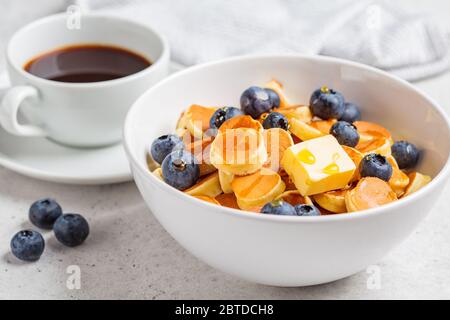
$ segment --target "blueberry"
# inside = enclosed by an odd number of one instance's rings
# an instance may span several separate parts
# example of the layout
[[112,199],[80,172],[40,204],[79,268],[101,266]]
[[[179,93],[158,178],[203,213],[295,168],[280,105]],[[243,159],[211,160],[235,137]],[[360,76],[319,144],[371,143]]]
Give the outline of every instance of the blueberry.
[[345,121],[339,121],[334,123],[330,129],[330,133],[334,136],[341,145],[345,145],[351,147],[355,147],[358,143],[360,137],[356,127],[352,124]]
[[325,86],[320,88],[319,88],[315,90],[312,94],[310,98],[310,105],[311,105],[313,101],[319,97],[322,93],[322,90],[329,89],[327,90],[333,91],[335,95],[345,103],[345,99],[343,95],[339,92],[335,91],[331,89],[331,90]]
[[398,164],[400,169],[405,169],[414,167],[417,163],[419,159],[420,153],[414,144],[410,143],[406,141],[396,141],[392,146],[391,151],[392,149],[392,154]]
[[361,113],[359,107],[355,104],[350,102],[346,102],[345,105],[343,115],[338,119],[344,121],[351,123],[361,120]]
[[175,188],[179,190],[184,190],[194,185],[198,180],[200,173],[199,166],[197,161],[193,155],[189,152],[185,150],[176,150],[167,156],[162,165],[162,172],[164,181]]
[[39,259],[43,252],[45,247],[45,243],[44,239],[41,234],[35,231],[31,230],[23,230],[14,235],[10,243],[11,251],[17,258],[21,260],[30,262],[39,260]]
[[269,96],[270,101],[271,99],[272,108],[279,108],[281,103],[279,95],[274,90],[267,88],[265,89]]
[[320,216],[320,212],[319,211],[315,206],[306,204],[299,204],[294,207],[294,208],[298,216]]
[[261,213],[265,214],[282,215],[294,216],[296,213],[294,207],[290,204],[282,200],[275,200],[273,201],[268,203],[261,209]]
[[169,135],[165,135],[161,136],[154,141],[151,146],[151,156],[158,164],[162,164],[167,155],[171,153],[175,149],[179,149],[183,148],[183,143],[180,137],[171,134]]
[[282,114],[278,112],[272,112],[264,119],[263,124],[264,129],[276,128],[280,128],[286,130],[288,130],[289,126],[289,123],[287,118]]
[[29,210],[29,218],[32,223],[36,226],[43,229],[52,229],[54,223],[59,216],[62,215],[62,209],[60,205],[54,200],[49,198],[45,198],[37,201],[32,204]]
[[218,109],[217,109],[212,116],[210,120],[210,128],[215,129],[217,129],[227,120],[240,115],[243,115],[243,113],[240,109],[233,107],[223,107]]
[[243,92],[240,99],[241,109],[245,114],[249,115],[255,119],[259,118],[263,113],[268,112],[273,108],[272,101],[268,92],[268,91],[260,87],[252,86]]
[[324,86],[321,88],[314,91],[310,99],[310,108],[313,115],[325,120],[333,118],[338,119],[343,115],[345,107],[345,101],[343,95],[335,91]]
[[57,219],[53,227],[54,234],[57,240],[66,246],[73,247],[80,245],[85,241],[88,236],[90,231],[88,223],[85,218],[78,214],[70,213],[61,216]]
[[393,170],[391,165],[387,159],[383,156],[379,154],[372,153],[363,157],[359,165],[359,170],[361,177],[376,177],[381,179],[388,182],[392,175]]

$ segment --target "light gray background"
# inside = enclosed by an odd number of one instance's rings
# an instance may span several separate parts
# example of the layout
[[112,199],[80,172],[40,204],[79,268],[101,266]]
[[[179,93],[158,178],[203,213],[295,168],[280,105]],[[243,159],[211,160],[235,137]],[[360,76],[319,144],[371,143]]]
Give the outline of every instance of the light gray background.
[[[268,287],[246,282],[212,269],[187,253],[165,232],[146,207],[133,183],[94,187],[61,185],[34,180],[0,168],[0,298],[7,299],[91,299],[125,298],[150,299],[281,299],[357,299],[402,298],[411,299],[450,299],[450,214],[448,204],[450,185],[446,187],[443,195],[430,214],[404,243],[394,250],[379,263],[381,275],[381,289],[369,290],[366,285],[370,275],[365,272],[325,285],[301,288],[284,288]],[[85,245],[74,249],[64,247],[56,242],[51,233],[46,233],[47,249],[39,262],[30,264],[19,263],[9,252],[9,242],[12,235],[20,229],[31,227],[27,220],[27,212],[30,205],[35,199],[51,195],[60,201],[66,212],[80,212],[88,218],[91,226],[91,234]],[[435,78],[419,82],[418,86],[442,104],[445,109],[450,113],[450,71]],[[412,5],[424,12],[432,13],[442,20],[450,18],[450,2],[443,0],[403,0],[404,5]],[[81,290],[68,290],[66,286],[66,268],[70,265],[78,265],[81,269]],[[15,10],[1,2],[0,11],[9,13]],[[5,25],[3,20],[0,27],[0,34]]]

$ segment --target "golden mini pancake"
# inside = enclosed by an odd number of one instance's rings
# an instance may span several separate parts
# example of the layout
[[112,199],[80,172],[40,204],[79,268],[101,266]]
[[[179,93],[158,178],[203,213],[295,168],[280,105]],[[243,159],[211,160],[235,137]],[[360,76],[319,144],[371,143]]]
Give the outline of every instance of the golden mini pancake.
[[155,169],[152,173],[153,174],[159,179],[163,181],[164,181],[162,173],[162,169],[160,168]]
[[308,124],[295,118],[293,118],[289,121],[290,127],[290,129],[291,133],[298,137],[300,140],[305,141],[328,135]]
[[300,121],[307,123],[311,122],[311,121],[313,117],[309,107],[307,106],[300,105],[298,106],[293,106],[277,109],[276,111],[282,114],[289,120],[293,119],[294,118]]
[[332,125],[338,121],[335,119],[330,119],[328,120],[322,120],[312,121],[308,124],[312,127],[318,130],[324,134],[329,134],[332,126],[334,126]]
[[426,185],[431,181],[431,177],[426,175],[424,175],[418,172],[411,172],[408,176],[410,181],[408,186],[406,187],[405,192],[402,197],[405,197],[417,191]]
[[146,156],[146,161],[148,169],[153,172],[154,171],[161,166],[153,159],[153,158],[150,153],[147,153]]
[[253,173],[260,169],[267,160],[267,153],[262,132],[251,128],[239,127],[235,129],[219,130],[215,139],[211,145],[210,154],[210,161],[216,168],[227,173],[241,176]]
[[359,151],[354,148],[348,146],[342,145],[342,147],[344,150],[354,162],[356,167],[358,167],[361,160],[362,160],[363,156],[363,154]]
[[206,107],[194,104],[190,106],[183,117],[185,117],[185,119],[179,121],[179,125],[184,124],[186,127],[195,138],[201,139],[205,131],[209,129],[209,125],[210,119],[217,108],[213,107]]
[[392,175],[388,182],[391,187],[395,193],[396,193],[399,198],[405,193],[405,190],[409,183],[409,177],[401,170],[400,170],[398,165],[396,161],[393,157],[394,156],[390,156],[386,158],[391,165],[393,170]]
[[397,200],[397,196],[387,182],[375,177],[363,177],[358,183],[355,188],[349,191],[345,195],[345,201],[347,209],[350,212],[359,211],[380,206]]
[[[359,151],[354,148],[348,146],[342,145],[342,147],[346,153],[347,153],[354,163],[357,169],[358,168],[359,168],[359,165],[363,157],[363,154]],[[358,169],[356,170],[355,171],[353,177],[351,180],[351,182],[353,182],[359,180],[360,178],[359,170]]]
[[399,169],[398,163],[397,162],[393,156],[391,155],[387,156],[386,158],[393,168],[395,168]]
[[378,124],[372,122],[364,121],[355,121],[353,124],[355,125],[357,129],[360,134],[365,134],[373,136],[382,136],[389,139],[391,138],[391,134],[390,131]]
[[353,124],[355,125],[360,135],[360,143],[364,143],[369,141],[383,137],[389,140],[390,144],[393,144],[392,136],[390,132],[385,128],[375,123],[370,122],[366,121],[355,121]]
[[219,181],[222,189],[225,194],[228,194],[233,193],[232,187],[231,184],[233,180],[235,175],[227,173],[221,170],[218,171],[219,175]]
[[182,112],[179,117],[177,121],[176,127],[177,131],[179,129],[186,129],[186,122],[187,120],[185,112]]
[[220,203],[214,198],[207,196],[196,196],[194,195],[193,197],[203,201],[205,201],[213,204],[220,205]]
[[265,88],[271,89],[277,93],[280,99],[280,108],[285,108],[290,106],[291,105],[287,98],[282,84],[278,81],[274,79],[264,85]]
[[313,198],[318,205],[327,210],[334,213],[343,213],[347,212],[347,209],[345,201],[345,194],[350,190],[346,189],[347,190],[338,190],[330,191],[320,194],[314,195]]
[[293,145],[293,141],[291,136],[288,131],[280,128],[272,128],[267,130],[264,130],[263,134],[266,150],[268,155],[268,159],[264,166],[264,167],[272,169],[274,171],[279,171],[281,167],[280,163],[284,153],[286,149],[287,149]]
[[365,155],[365,154],[374,153],[382,155],[387,157],[391,155],[391,140],[385,137],[379,137],[363,142],[360,141],[356,147],[355,148],[359,151]]
[[226,121],[220,126],[219,131],[224,132],[229,129],[246,128],[253,129],[258,131],[262,131],[263,129],[262,124],[257,120],[255,120],[251,117],[247,115],[240,115],[242,116],[237,116],[230,119]]
[[187,146],[192,143],[198,140],[202,140],[194,137],[193,137],[187,128],[178,128],[180,129],[176,129],[176,135],[180,137],[183,142],[185,146]]
[[200,177],[214,172],[218,169],[211,164],[210,159],[210,146],[213,140],[213,137],[205,137],[205,138],[186,144],[186,150],[190,151],[194,155],[198,162],[200,171]]
[[213,198],[222,193],[222,191],[219,180],[219,176],[217,172],[216,172],[202,179],[190,188],[184,191],[186,193],[190,195],[197,196],[207,196]]
[[269,169],[263,168],[262,169],[250,175],[239,177],[235,177],[232,183],[232,188],[236,196],[239,207],[244,210],[258,206],[263,206],[267,203],[273,200],[282,193],[285,191],[285,185],[279,174]]
[[298,190],[292,190],[288,191],[285,191],[275,199],[280,199],[294,206],[300,204],[307,204],[312,205],[313,203],[310,197],[306,196],[302,196]]

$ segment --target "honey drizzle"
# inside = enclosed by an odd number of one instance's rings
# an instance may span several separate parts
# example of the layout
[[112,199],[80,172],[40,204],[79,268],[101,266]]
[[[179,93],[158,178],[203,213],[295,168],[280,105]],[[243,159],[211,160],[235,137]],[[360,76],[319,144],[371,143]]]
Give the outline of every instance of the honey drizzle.
[[298,158],[301,162],[312,165],[313,164],[316,162],[316,158],[315,157],[309,150],[305,149],[302,149],[297,155]]
[[323,173],[330,175],[332,174],[339,173],[339,167],[336,163],[332,163],[324,168],[322,169]]

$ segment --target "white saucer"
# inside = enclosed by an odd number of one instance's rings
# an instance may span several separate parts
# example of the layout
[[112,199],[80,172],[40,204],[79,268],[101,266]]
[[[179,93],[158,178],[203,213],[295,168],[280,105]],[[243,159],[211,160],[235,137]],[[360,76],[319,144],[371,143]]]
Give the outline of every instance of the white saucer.
[[[127,158],[122,144],[118,144],[110,147],[97,149],[83,149],[71,148],[60,145],[44,138],[29,138],[19,137],[9,134],[0,127],[0,165],[11,170],[24,175],[42,180],[70,184],[91,185],[108,184],[124,182],[132,180],[132,176]],[[175,72],[183,68],[181,65],[171,63],[171,73]],[[0,100],[3,97],[0,91]]]
[[59,145],[44,138],[26,138],[14,136],[0,129],[0,165],[21,174],[38,179],[55,182],[71,184],[103,184],[116,183],[130,181],[132,177],[122,144],[100,149],[78,149],[66,147]]

